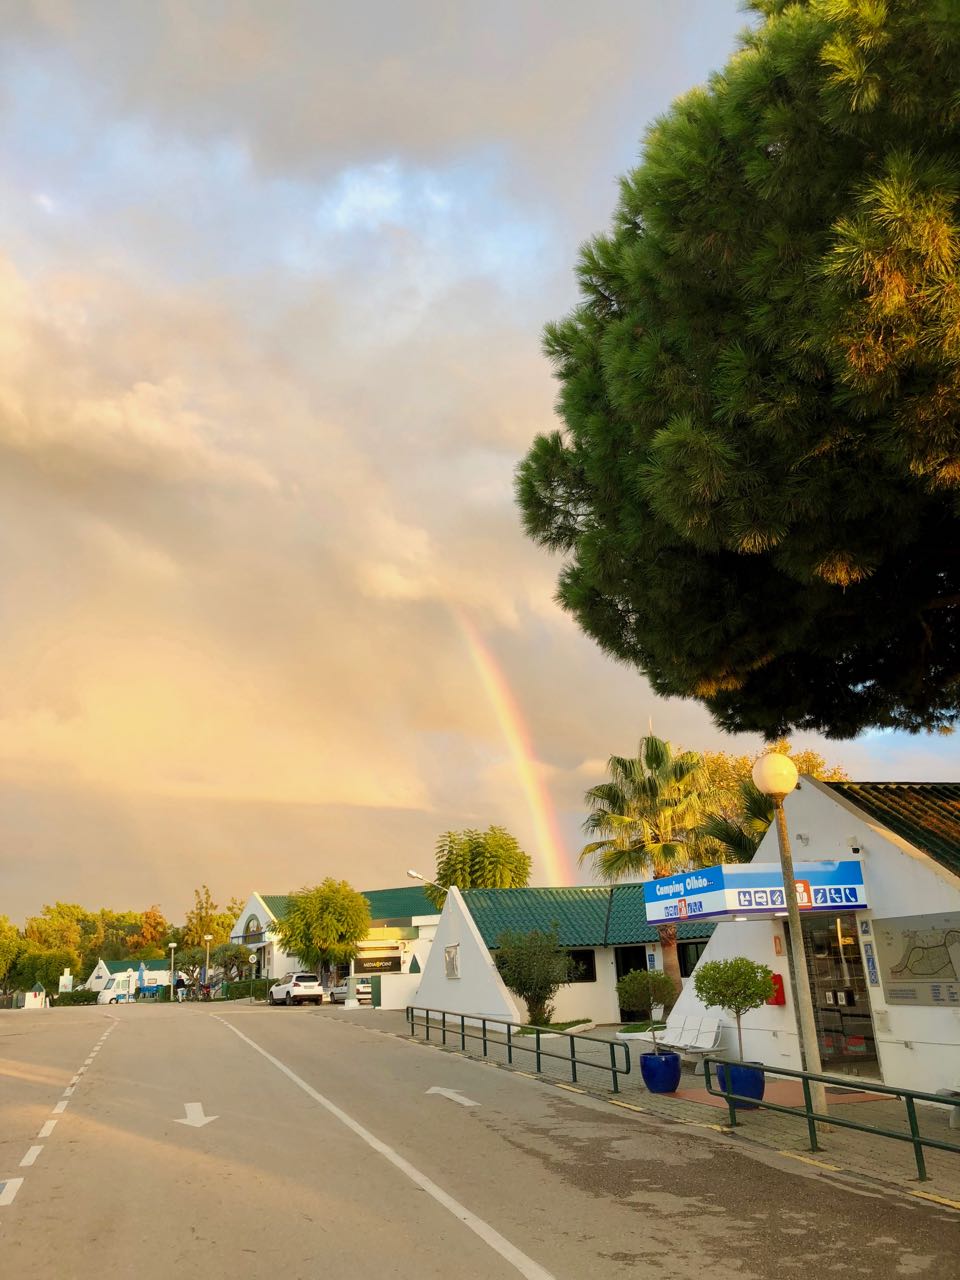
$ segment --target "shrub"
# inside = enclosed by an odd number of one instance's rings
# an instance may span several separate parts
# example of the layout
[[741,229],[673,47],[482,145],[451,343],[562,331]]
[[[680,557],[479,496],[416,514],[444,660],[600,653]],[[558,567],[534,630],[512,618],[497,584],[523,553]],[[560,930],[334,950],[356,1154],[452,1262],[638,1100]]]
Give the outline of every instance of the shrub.
[[701,962],[694,975],[694,986],[697,996],[709,1007],[720,1007],[733,1014],[737,1027],[739,1058],[743,1061],[743,1050],[741,1020],[743,1014],[764,1004],[774,994],[773,975],[769,967],[744,957],[736,957],[732,959]]
[[559,987],[570,980],[575,970],[575,964],[567,952],[560,948],[557,928],[547,932],[536,930],[526,933],[507,931],[500,935],[497,944],[496,964],[506,986],[526,1003],[530,1025],[547,1026],[554,1016],[552,1001]]
[[662,1005],[667,1012],[672,1007],[679,993],[675,980],[662,970],[632,970],[623,976],[617,983],[617,992],[620,1008],[644,1017],[649,1017],[654,1006]]
[[79,1006],[96,1004],[99,992],[92,990],[76,990],[69,992],[65,992],[52,996],[52,1002],[55,1007]]
[[[219,998],[229,1000],[248,999],[251,994],[251,983],[249,979],[236,982],[224,983],[220,989]],[[272,978],[259,978],[253,980],[252,987],[253,994],[256,999],[265,999],[268,991],[276,980]]]

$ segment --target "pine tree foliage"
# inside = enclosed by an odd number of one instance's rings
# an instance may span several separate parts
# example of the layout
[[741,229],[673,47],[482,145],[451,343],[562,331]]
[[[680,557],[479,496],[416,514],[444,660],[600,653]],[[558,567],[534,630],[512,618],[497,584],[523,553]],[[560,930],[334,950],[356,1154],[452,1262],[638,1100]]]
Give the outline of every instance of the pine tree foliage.
[[446,896],[444,890],[454,884],[460,889],[477,888],[515,888],[528,886],[531,869],[531,858],[520,847],[516,839],[504,827],[492,826],[485,831],[473,829],[445,832],[438,839],[436,846],[436,867],[433,884],[426,884],[423,891],[440,911]]
[[649,130],[641,165],[623,179],[612,230],[582,248],[578,270],[582,301],[571,316],[546,328],[545,348],[556,369],[563,430],[537,438],[518,471],[518,498],[528,534],[565,556],[558,598],[604,649],[644,671],[657,693],[700,698],[723,728],[778,736],[794,726],[844,738],[871,726],[922,730],[948,727],[960,714],[960,9],[955,0],[752,0],[759,18],[724,71],[680,100]]

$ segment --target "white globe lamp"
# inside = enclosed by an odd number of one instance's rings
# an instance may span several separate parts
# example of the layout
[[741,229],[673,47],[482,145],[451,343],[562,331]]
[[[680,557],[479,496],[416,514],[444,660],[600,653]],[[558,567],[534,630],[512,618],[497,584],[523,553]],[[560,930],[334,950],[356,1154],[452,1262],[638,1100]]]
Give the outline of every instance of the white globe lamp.
[[770,752],[757,759],[752,768],[752,778],[759,791],[766,795],[781,799],[796,788],[798,780],[798,772],[790,757],[777,752]]

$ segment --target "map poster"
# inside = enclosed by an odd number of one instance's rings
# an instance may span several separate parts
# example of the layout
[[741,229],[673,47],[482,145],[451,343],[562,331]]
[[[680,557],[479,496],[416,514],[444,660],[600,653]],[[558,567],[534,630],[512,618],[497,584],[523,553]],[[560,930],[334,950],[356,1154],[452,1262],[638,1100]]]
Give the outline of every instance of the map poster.
[[873,920],[873,929],[882,982],[888,1003],[902,1005],[960,1007],[960,912]]

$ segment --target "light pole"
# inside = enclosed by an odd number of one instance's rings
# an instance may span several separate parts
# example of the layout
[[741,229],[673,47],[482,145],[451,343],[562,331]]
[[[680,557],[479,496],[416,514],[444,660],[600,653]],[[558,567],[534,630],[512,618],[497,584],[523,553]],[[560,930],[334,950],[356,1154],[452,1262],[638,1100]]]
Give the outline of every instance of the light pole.
[[[771,798],[773,802],[789,931],[793,973],[793,995],[797,1013],[798,1031],[803,1069],[814,1074],[822,1074],[822,1069],[811,988],[805,953],[793,862],[783,804],[785,796],[795,789],[798,779],[797,769],[790,758],[777,752],[769,752],[755,761],[752,771],[753,780],[759,791]],[[814,1111],[825,1114],[827,1105],[824,1084],[819,1081],[810,1081]]]
[[170,999],[172,1004],[174,998],[174,955],[176,947],[176,942],[171,942],[168,946],[170,953]]
[[257,957],[256,953],[251,952],[248,956],[250,967],[250,1002],[252,1003],[254,999],[253,992],[254,974]]
[[209,981],[209,971],[210,945],[213,935],[205,934],[204,937],[204,941],[206,945],[206,954],[204,971],[203,984],[206,985]]
[[435,888],[440,892],[444,894],[448,893],[448,887],[441,886],[434,882],[426,880],[422,874],[413,869],[408,869],[406,875],[410,878],[421,882]]

